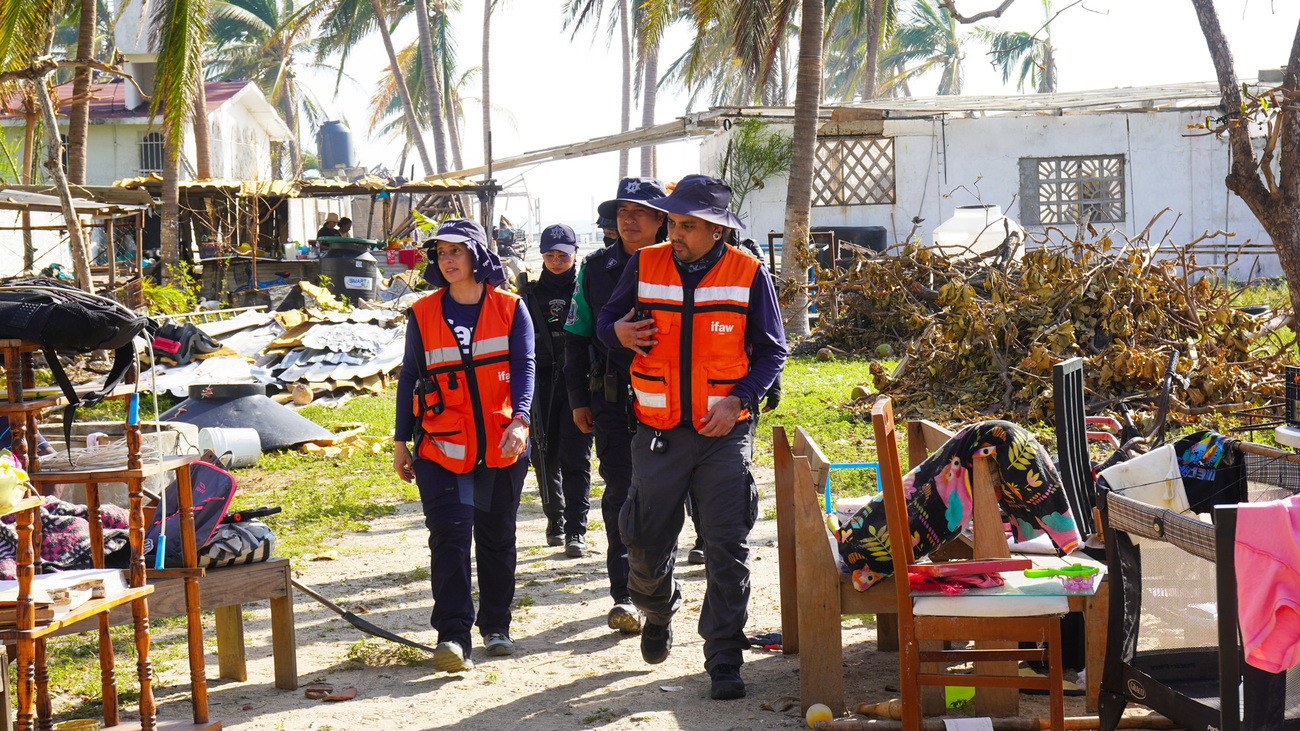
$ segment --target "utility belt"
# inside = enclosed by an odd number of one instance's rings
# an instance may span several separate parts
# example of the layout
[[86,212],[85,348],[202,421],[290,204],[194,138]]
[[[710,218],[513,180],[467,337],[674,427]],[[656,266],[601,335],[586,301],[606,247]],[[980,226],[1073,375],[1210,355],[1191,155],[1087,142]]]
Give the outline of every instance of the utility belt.
[[621,375],[617,369],[610,369],[607,361],[593,360],[589,384],[590,394],[599,396],[611,404],[630,404],[629,392],[630,388],[630,380],[625,373]]

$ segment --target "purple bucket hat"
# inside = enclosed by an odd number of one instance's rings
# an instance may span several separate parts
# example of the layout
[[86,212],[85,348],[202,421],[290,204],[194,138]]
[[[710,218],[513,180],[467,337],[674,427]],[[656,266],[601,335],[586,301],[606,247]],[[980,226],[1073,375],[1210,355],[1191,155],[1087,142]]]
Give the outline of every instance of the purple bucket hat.
[[[448,219],[441,224],[436,234],[429,239],[428,250],[434,252],[438,241],[445,241],[465,244],[471,253],[472,263],[476,282],[500,286],[504,284],[506,280],[504,269],[497,254],[488,245],[486,232],[478,222],[468,219]],[[440,288],[448,285],[437,265],[437,257],[436,253],[429,255],[423,278],[430,284]]]
[[708,222],[739,230],[745,229],[744,223],[728,209],[732,196],[732,191],[728,184],[717,178],[694,174],[683,177],[677,184],[671,194],[666,197],[644,203],[650,207],[667,213],[698,217]]

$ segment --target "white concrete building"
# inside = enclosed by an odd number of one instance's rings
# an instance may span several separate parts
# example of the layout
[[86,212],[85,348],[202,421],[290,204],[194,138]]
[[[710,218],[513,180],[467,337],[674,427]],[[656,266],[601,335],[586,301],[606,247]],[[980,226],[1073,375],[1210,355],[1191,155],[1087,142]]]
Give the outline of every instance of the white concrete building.
[[[907,238],[917,217],[921,239],[929,243],[933,229],[952,216],[955,205],[995,204],[1033,236],[1053,225],[1073,237],[1084,214],[1099,232],[1112,228],[1129,236],[1136,236],[1160,210],[1170,208],[1152,230],[1157,243],[1168,229],[1168,242],[1183,245],[1207,232],[1232,231],[1231,250],[1247,240],[1256,244],[1229,269],[1234,278],[1281,276],[1276,255],[1257,251],[1272,244],[1251,211],[1223,184],[1230,162],[1227,142],[1190,127],[1218,115],[1219,91],[1213,82],[1089,92],[985,97],[962,96],[873,101],[824,109],[819,134],[811,222],[813,227],[883,226],[886,246]],[[724,131],[703,141],[701,167],[715,174],[735,124],[747,117],[760,117],[788,135],[793,131],[791,109],[719,108],[698,117],[700,126],[731,119]],[[765,245],[768,232],[783,230],[786,184],[780,175],[749,195],[741,212],[754,239]],[[1202,263],[1223,263],[1223,238],[1218,238],[1216,254],[1207,244],[1197,256]]]

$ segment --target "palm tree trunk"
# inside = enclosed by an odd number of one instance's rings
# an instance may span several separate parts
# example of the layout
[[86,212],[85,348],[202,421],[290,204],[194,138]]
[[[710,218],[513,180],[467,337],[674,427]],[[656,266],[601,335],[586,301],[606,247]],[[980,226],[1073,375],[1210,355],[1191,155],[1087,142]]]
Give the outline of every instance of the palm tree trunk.
[[[641,124],[643,128],[653,126],[657,94],[659,49],[657,43],[654,47],[646,49],[646,56],[644,64],[644,92]],[[655,147],[652,145],[641,148],[641,160],[640,167],[642,176],[655,177],[656,173],[654,155]]]
[[378,23],[380,34],[390,61],[391,69],[403,107],[406,122],[411,131],[418,152],[426,174],[431,174],[435,169],[431,162],[422,137],[420,125],[394,49],[388,26],[386,13],[379,0],[371,0],[373,11],[380,22]]
[[866,67],[863,81],[862,96],[863,100],[872,100],[876,98],[879,72],[879,53],[885,0],[871,0],[868,7],[867,40],[867,55],[865,61]]
[[283,111],[285,115],[285,119],[291,130],[291,135],[289,143],[292,173],[292,178],[296,180],[301,177],[302,171],[301,145],[298,116],[297,114],[299,93],[295,83],[292,84],[283,98]]
[[492,154],[491,143],[490,46],[491,15],[493,8],[494,0],[484,0],[484,13],[482,43],[481,79],[482,87],[482,122],[484,153],[484,164],[490,166]]
[[199,64],[199,71],[195,87],[195,94],[192,117],[192,121],[195,145],[195,169],[197,180],[208,180],[212,178],[211,165],[211,147],[206,104],[206,92],[202,69],[202,61],[200,57]]
[[[88,130],[89,92],[93,73],[89,67],[79,66],[75,71],[72,91],[74,100],[70,110],[68,138],[68,176],[71,183],[85,185],[86,167],[86,139]],[[94,58],[94,37],[96,20],[97,0],[81,0],[80,19],[78,31],[77,58],[87,60]]]
[[69,244],[72,256],[75,276],[79,287],[90,293],[93,289],[86,247],[79,219],[72,202],[72,198],[62,164],[62,147],[57,120],[46,84],[46,76],[40,76],[33,81],[37,99],[41,108],[47,142],[48,154],[46,165],[56,186],[69,236]]
[[1056,68],[1054,60],[1054,50],[1050,42],[1050,36],[1045,45],[1043,57],[1043,61],[1042,82],[1039,89],[1040,93],[1054,93],[1056,90]]
[[[443,72],[444,107],[443,114],[447,125],[448,139],[452,163],[457,170],[464,169],[462,154],[462,145],[459,132],[459,117],[461,110],[452,86],[449,65],[444,58],[441,68]],[[441,36],[442,48],[447,49],[447,39],[446,35],[447,23],[445,17],[440,19],[439,27]],[[439,4],[439,13],[444,14],[446,8]]]
[[419,42],[419,49],[422,61],[422,71],[435,149],[436,171],[441,174],[446,172],[446,142],[442,120],[442,112],[443,104],[435,72],[435,60],[430,32],[427,0],[414,0]]
[[[619,29],[623,67],[620,128],[621,132],[630,131],[631,115],[633,70],[630,12],[628,0],[618,0]],[[619,151],[619,178],[628,177],[629,161],[629,152],[626,148]]]
[[802,9],[791,160],[785,216],[781,271],[786,291],[783,314],[787,334],[792,337],[804,337],[809,333],[807,311],[809,305],[807,268],[811,263],[809,244],[809,226],[812,195],[812,185],[822,78],[822,51],[824,8],[822,0],[801,0]]
[[179,266],[179,152],[173,143],[171,131],[165,131],[163,170],[160,240],[160,261],[162,268],[162,278],[165,283],[171,283],[175,269]]

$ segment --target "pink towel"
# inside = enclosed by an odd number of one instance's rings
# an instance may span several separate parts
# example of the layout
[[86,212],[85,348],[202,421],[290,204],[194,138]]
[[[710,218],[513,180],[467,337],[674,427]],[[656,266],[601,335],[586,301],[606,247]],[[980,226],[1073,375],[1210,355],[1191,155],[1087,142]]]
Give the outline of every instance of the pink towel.
[[1234,550],[1237,579],[1238,612],[1246,662],[1268,672],[1281,672],[1300,662],[1300,496],[1280,500],[1239,505]]

